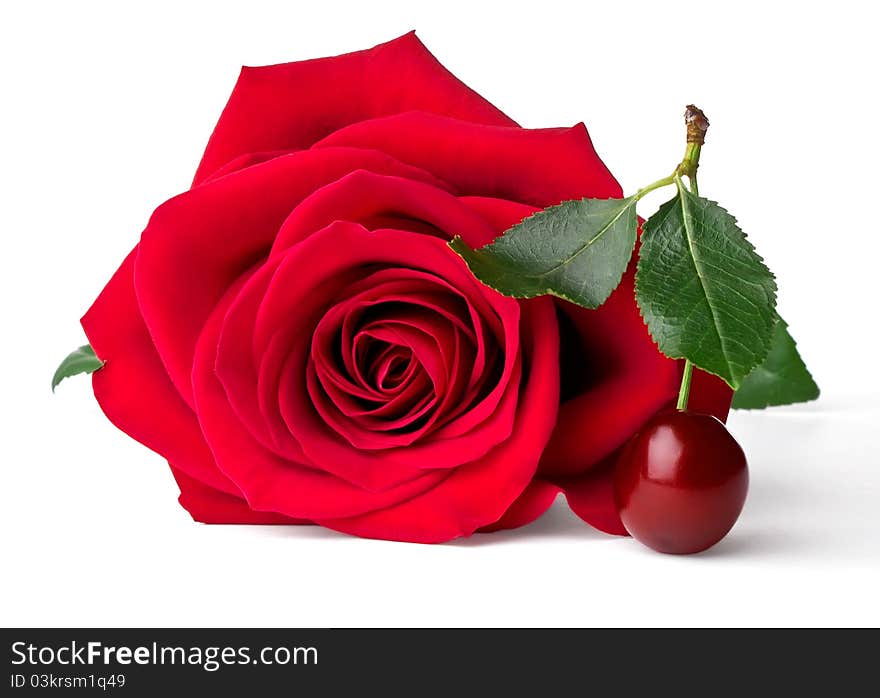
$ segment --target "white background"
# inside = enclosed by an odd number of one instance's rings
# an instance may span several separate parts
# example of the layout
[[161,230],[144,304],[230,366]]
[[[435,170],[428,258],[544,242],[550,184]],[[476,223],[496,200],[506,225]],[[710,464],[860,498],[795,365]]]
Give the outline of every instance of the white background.
[[[877,19],[870,3],[527,2],[239,2],[231,3],[6,3],[0,11],[0,353],[0,463],[1,625],[875,625],[880,623],[880,477],[877,355],[878,177]],[[187,188],[203,148],[242,64],[259,65],[367,48],[412,29],[453,72],[527,127],[569,125],[584,119],[600,153],[628,192],[667,173],[682,155],[682,107],[691,100],[704,108],[713,122],[701,167],[701,191],[732,210],[781,281],[779,305],[824,393],[815,405],[733,415],[730,424],[751,458],[752,488],[742,519],[729,537],[707,554],[686,558],[655,555],[632,541],[603,536],[574,519],[562,503],[530,528],[442,546],[423,546],[360,540],[313,528],[213,527],[194,524],[176,502],[177,490],[163,461],[116,430],[100,413],[85,378],[69,380],[52,397],[48,380],[61,357],[84,341],[77,321],[132,245],[154,206]]]

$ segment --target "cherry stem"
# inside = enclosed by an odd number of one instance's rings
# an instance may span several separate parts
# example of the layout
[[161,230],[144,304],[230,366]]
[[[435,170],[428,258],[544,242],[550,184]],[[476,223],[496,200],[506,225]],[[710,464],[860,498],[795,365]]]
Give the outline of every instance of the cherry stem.
[[[701,150],[709,126],[709,122],[702,110],[693,105],[687,105],[685,115],[685,121],[687,129],[687,144],[685,154],[681,162],[675,170],[674,177],[688,176],[690,190],[693,194],[698,195],[697,172]],[[687,407],[693,374],[694,364],[686,358],[684,366],[676,408],[680,411],[685,411]]]
[[693,372],[693,363],[689,360],[685,359],[684,369],[677,402],[676,409],[680,411],[685,411],[687,407]]

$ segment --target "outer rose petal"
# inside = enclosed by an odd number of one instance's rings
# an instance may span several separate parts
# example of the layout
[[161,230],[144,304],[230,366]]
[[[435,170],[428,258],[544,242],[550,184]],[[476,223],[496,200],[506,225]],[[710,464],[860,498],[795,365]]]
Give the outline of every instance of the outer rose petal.
[[336,131],[318,143],[314,147],[343,146],[375,149],[389,154],[399,160],[429,171],[458,189],[459,194],[495,197],[545,207],[566,199],[588,196],[599,198],[621,197],[621,188],[598,157],[584,125],[579,124],[571,128],[533,129],[506,126],[487,126],[429,113],[411,112],[362,122]]
[[698,369],[694,371],[688,405],[689,410],[713,415],[722,421],[726,421],[730,409],[733,393],[729,386],[721,379]]
[[267,151],[252,153],[246,153],[234,158],[218,169],[213,172],[205,179],[201,183],[209,182],[224,176],[238,171],[282,156],[291,154],[295,150],[289,149],[283,150]]
[[568,337],[583,352],[576,358],[585,368],[585,376],[568,375],[568,380],[582,384],[569,387],[569,399],[561,404],[558,424],[542,462],[542,474],[571,475],[583,472],[611,454],[654,414],[676,396],[682,365],[661,355],[649,335],[634,301],[634,269],[632,264],[620,284],[603,306],[591,312],[563,302],[559,307],[570,318],[576,337]]
[[317,190],[292,211],[282,226],[273,244],[272,255],[277,254],[337,220],[360,222],[370,229],[381,226],[365,225],[371,221],[391,216],[430,225],[435,235],[445,233],[449,238],[459,234],[469,244],[476,246],[488,243],[498,234],[483,218],[448,192],[436,186],[409,178],[381,175],[365,170],[357,170]]
[[543,515],[553,503],[560,491],[560,487],[543,479],[535,478],[517,499],[511,505],[500,519],[494,523],[479,529],[480,533],[486,533],[525,526]]
[[613,471],[617,456],[616,452],[603,462],[585,473],[569,478],[558,480],[557,483],[564,492],[569,505],[573,512],[586,522],[601,531],[615,535],[628,535],[620,519],[614,496],[613,481]]
[[181,506],[189,512],[195,521],[211,524],[308,524],[312,522],[286,517],[276,513],[255,511],[250,508],[245,500],[240,497],[227,494],[206,486],[201,482],[190,477],[180,470],[171,465],[172,472],[181,492],[179,499]]
[[217,468],[200,431],[196,417],[176,392],[158,356],[139,312],[133,286],[133,271],[137,248],[128,256],[81,321],[83,327],[96,354],[108,363],[93,375],[93,390],[102,409],[112,423],[138,441],[176,463],[179,470],[211,486],[232,494],[238,494],[238,489]]
[[234,158],[252,152],[307,148],[327,134],[354,122],[411,110],[422,110],[485,124],[514,125],[513,121],[457,79],[437,61],[412,32],[399,38],[367,50],[332,57],[261,67],[243,69],[231,96],[209,141],[194,181],[197,185],[213,172]]

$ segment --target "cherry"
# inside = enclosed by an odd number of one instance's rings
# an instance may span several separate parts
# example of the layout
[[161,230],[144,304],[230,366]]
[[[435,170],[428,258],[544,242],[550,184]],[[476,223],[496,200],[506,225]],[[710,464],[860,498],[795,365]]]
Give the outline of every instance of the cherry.
[[720,420],[710,415],[684,411],[667,411],[657,415],[638,432],[622,451],[614,475],[615,495],[622,522],[633,538],[659,552],[681,554],[701,552],[719,542],[734,525],[742,509],[748,489],[748,471],[745,453]]

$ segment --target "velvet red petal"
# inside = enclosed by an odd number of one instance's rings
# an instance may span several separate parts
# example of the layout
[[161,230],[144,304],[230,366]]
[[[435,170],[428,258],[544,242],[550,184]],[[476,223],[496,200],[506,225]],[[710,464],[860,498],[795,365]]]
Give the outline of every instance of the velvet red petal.
[[620,519],[614,496],[613,471],[616,458],[616,454],[585,473],[573,477],[554,481],[563,491],[573,512],[590,525],[606,533],[625,536],[628,534]]
[[522,527],[534,521],[546,512],[553,503],[560,491],[559,486],[539,478],[535,478],[517,499],[510,506],[501,518],[494,523],[480,528],[478,532],[485,533]]
[[267,255],[281,224],[296,205],[315,190],[357,169],[370,169],[381,173],[434,181],[431,176],[381,153],[358,149],[327,149],[296,153],[276,158],[230,174],[171,199],[156,210],[142,235],[135,266],[135,284],[138,304],[153,341],[173,383],[188,405],[193,406],[190,376],[196,340],[208,316],[229,287],[242,273]]
[[310,521],[294,519],[270,512],[253,511],[243,498],[225,493],[205,485],[201,482],[190,477],[172,465],[171,470],[180,489],[179,504],[188,511],[195,521],[210,524],[310,524]]
[[307,148],[326,135],[351,123],[409,110],[432,112],[480,123],[510,125],[514,122],[461,82],[439,63],[412,32],[399,38],[367,50],[325,58],[268,66],[243,68],[231,96],[209,141],[193,184],[199,184],[213,172],[234,158],[252,152]]
[[438,184],[401,177],[381,175],[365,170],[358,170],[316,191],[293,210],[279,231],[273,247],[273,254],[277,254],[337,220],[363,223],[384,216],[398,216],[427,224],[450,237],[458,234],[469,244],[476,246],[489,242],[494,236],[494,230],[481,217]]
[[480,528],[497,523],[532,480],[541,450],[553,427],[558,396],[558,339],[551,301],[540,298],[524,302],[522,316],[524,345],[530,369],[522,392],[514,430],[510,438],[480,459],[451,471],[448,477],[429,490],[404,502],[365,515],[342,519],[321,519],[318,523],[337,530],[366,537],[427,543],[436,543],[471,534]]
[[214,371],[238,420],[260,444],[283,458],[302,463],[308,462],[299,444],[289,432],[280,414],[277,403],[278,381],[283,356],[280,356],[273,367],[254,347],[254,325],[257,312],[277,267],[277,262],[270,261],[257,268],[236,293],[223,319],[215,356]]
[[555,204],[564,199],[592,196],[598,198],[621,197],[621,189],[597,155],[583,123],[571,128],[537,129],[482,125],[428,113],[412,112],[362,122],[336,131],[318,143],[315,147],[342,146],[378,149],[402,161],[427,170],[454,186],[459,194],[497,197],[543,207]]
[[648,334],[634,300],[633,276],[635,271],[631,268],[606,303],[597,310],[586,310],[561,301],[560,307],[572,322],[581,352],[577,358],[586,368],[582,384],[575,389],[576,395],[561,405],[558,424],[542,462],[542,474],[576,474],[591,467],[621,446],[644,422],[676,396],[681,369],[680,364],[661,355]]
[[731,406],[733,391],[723,380],[715,376],[696,369],[693,374],[691,389],[688,405],[689,410],[713,415],[722,421],[726,421]]
[[92,378],[94,394],[103,411],[114,425],[144,445],[177,464],[178,469],[211,486],[236,495],[239,490],[218,470],[202,435],[195,415],[176,392],[157,354],[141,317],[134,293],[133,278],[134,263],[138,252],[136,247],[126,258],[81,321],[87,336],[98,357],[106,361],[105,366],[94,373]]
[[223,166],[216,170],[201,183],[205,183],[224,176],[273,159],[296,152],[292,149],[279,150],[250,153],[246,153],[236,157],[228,162]]
[[[287,325],[287,337],[292,341],[281,382],[286,388],[279,396],[282,414],[310,461],[362,485],[379,490],[406,477],[406,469],[448,468],[477,458],[509,435],[515,409],[518,380],[519,304],[511,299],[505,298],[476,282],[460,258],[439,239],[400,231],[367,231],[357,224],[339,222],[290,249],[277,271],[261,305],[254,334],[256,347],[262,345],[281,326]],[[504,370],[498,382],[505,388],[501,406],[469,432],[454,439],[427,440],[403,449],[393,449],[376,452],[354,449],[334,432],[315,410],[308,396],[306,365],[308,354],[303,338],[311,336],[313,326],[309,318],[319,312],[324,295],[312,292],[341,270],[376,264],[420,268],[432,272],[473,297],[489,299],[494,313],[503,321],[505,353]]]
[[431,487],[443,478],[443,474],[426,473],[416,481],[379,493],[373,493],[354,486],[342,479],[304,464],[280,457],[262,446],[239,421],[215,373],[216,350],[223,321],[230,305],[247,279],[242,277],[221,301],[206,323],[198,342],[193,370],[193,380],[199,421],[219,468],[236,483],[252,509],[277,512],[291,517],[312,520],[325,517],[357,515],[407,499]]

